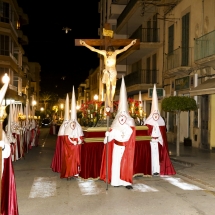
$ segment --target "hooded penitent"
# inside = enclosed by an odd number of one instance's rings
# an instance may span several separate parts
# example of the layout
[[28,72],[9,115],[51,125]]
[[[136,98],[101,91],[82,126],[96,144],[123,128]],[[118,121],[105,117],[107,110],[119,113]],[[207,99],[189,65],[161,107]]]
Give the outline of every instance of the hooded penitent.
[[[128,109],[127,96],[126,89],[123,76],[122,75],[122,80],[121,84],[118,109],[116,116],[111,126],[110,132],[107,132],[104,140],[104,144],[108,142],[108,148],[105,144],[103,152],[101,168],[100,173],[100,179],[106,181],[108,176],[108,184],[110,181],[112,186],[130,186],[132,182],[133,174],[133,164],[135,144],[135,137],[136,133],[135,128],[135,124],[133,119],[130,115]],[[106,166],[108,166],[108,171],[106,171]],[[108,153],[108,159],[106,156]]]
[[77,120],[76,102],[74,87],[73,85],[72,99],[71,102],[71,111],[70,120],[67,125],[65,129],[65,135],[68,135],[68,137],[71,143],[75,144],[79,143],[78,144],[82,143],[82,140],[79,138],[83,136],[83,134],[82,127],[80,125]]

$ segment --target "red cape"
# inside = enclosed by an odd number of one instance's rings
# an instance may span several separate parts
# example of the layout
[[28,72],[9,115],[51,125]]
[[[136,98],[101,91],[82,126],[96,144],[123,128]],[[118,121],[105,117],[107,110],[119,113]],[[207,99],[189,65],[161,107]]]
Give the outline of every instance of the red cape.
[[63,178],[73,177],[74,175],[79,174],[80,170],[78,167],[80,168],[81,154],[81,145],[79,144],[75,145],[70,142],[68,138],[68,136],[63,136],[64,138],[62,148],[62,158],[61,173],[60,177]]
[[[134,158],[135,144],[136,132],[135,127],[131,127],[133,131],[131,135],[129,140],[126,143],[125,151],[124,152],[121,162],[120,172],[120,176],[121,180],[123,180],[132,183],[133,175],[133,164]],[[100,172],[100,179],[106,181],[106,159],[107,147],[108,149],[108,183],[112,182],[111,181],[111,177],[112,161],[112,157],[114,142],[114,140],[111,141],[104,145],[102,160]]]
[[1,215],[17,215],[19,214],[18,209],[17,197],[15,180],[14,173],[13,165],[12,163],[11,156],[8,156],[10,157],[4,159],[4,170],[3,172],[1,186],[2,184],[1,203]]
[[51,167],[54,172],[58,172],[59,173],[61,172],[61,168],[62,152],[63,142],[65,137],[63,136],[58,136],[56,142],[55,152],[52,160]]
[[[176,173],[176,172],[173,166],[169,156],[168,146],[166,134],[166,126],[159,126],[160,130],[163,140],[163,147],[160,143],[159,151],[160,169],[160,175],[175,175]],[[152,132],[153,126],[147,124],[148,129],[148,133],[150,137]]]

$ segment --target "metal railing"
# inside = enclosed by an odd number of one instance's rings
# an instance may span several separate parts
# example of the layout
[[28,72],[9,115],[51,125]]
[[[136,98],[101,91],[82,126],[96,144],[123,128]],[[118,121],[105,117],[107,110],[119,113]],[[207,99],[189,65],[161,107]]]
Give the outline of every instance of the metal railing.
[[[145,69],[147,70],[139,70],[131,73],[125,76],[124,75],[124,79],[126,87],[132,86],[138,84],[153,84],[158,83],[158,74],[159,70],[149,70]],[[121,83],[121,79],[119,79],[117,80],[116,89],[118,90],[120,89]]]
[[194,50],[194,61],[199,60],[212,55],[215,55],[215,30],[211,32],[206,34],[199,38],[195,39]]
[[181,47],[166,55],[165,64],[165,70],[170,70],[178,67],[182,67],[191,66],[193,61],[193,48],[191,47],[184,47],[186,48]]
[[160,29],[158,28],[143,28],[140,26],[130,37],[130,39],[139,39],[141,43],[142,42],[160,42],[160,36],[159,38]]

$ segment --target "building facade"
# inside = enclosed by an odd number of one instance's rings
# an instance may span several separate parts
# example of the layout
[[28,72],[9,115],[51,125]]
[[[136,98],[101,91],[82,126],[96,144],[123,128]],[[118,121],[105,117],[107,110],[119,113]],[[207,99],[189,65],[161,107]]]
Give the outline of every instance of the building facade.
[[[31,86],[31,82],[37,82],[36,84],[37,88],[36,93],[39,97],[37,90],[39,90],[39,83],[40,79],[34,80],[31,77],[31,70],[27,57],[24,56],[25,52],[24,51],[23,46],[28,45],[28,36],[24,35],[22,30],[22,26],[29,24],[28,15],[23,12],[22,8],[19,7],[16,0],[0,1],[0,79],[6,72],[10,78],[9,86],[5,96],[4,105],[9,105],[11,100],[17,103],[21,103],[26,104],[26,100],[32,96]],[[33,96],[35,93],[33,91]]]

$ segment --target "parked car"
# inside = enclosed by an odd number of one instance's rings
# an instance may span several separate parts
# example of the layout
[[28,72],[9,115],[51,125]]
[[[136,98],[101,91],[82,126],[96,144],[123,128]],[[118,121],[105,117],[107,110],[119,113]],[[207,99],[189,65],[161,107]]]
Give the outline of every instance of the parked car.
[[44,118],[42,121],[42,127],[49,127],[51,123],[51,119],[47,118]]

